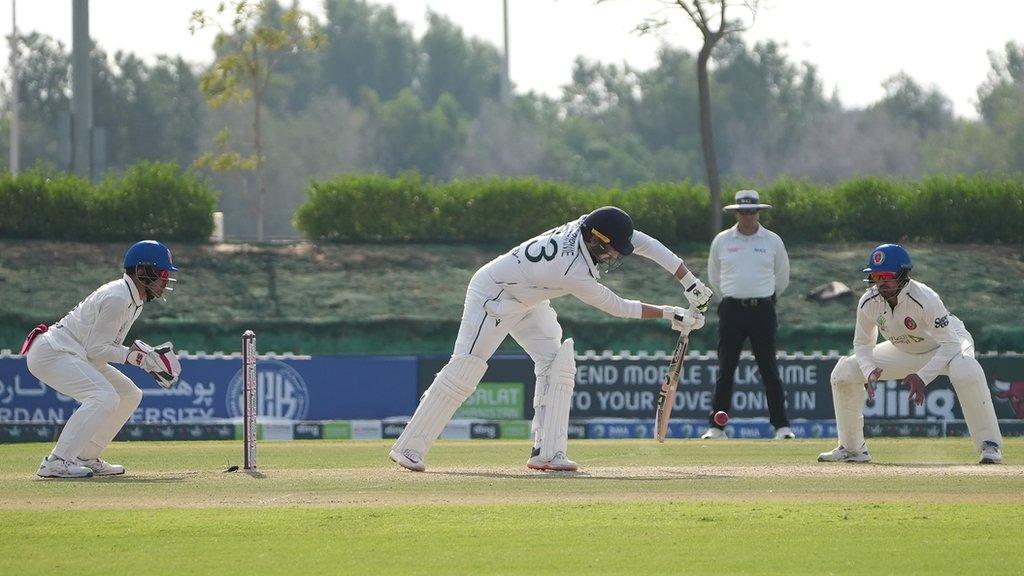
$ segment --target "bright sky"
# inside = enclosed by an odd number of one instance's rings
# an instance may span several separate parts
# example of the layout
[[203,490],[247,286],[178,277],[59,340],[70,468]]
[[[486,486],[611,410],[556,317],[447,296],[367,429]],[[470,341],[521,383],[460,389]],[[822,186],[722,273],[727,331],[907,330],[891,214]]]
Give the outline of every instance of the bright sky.
[[[903,70],[925,86],[936,86],[953,101],[956,114],[975,118],[976,91],[989,70],[988,51],[1000,51],[1008,40],[1024,43],[1024,2],[1017,0],[801,0],[763,0],[755,23],[745,36],[749,42],[771,39],[786,45],[791,61],[808,61],[817,65],[829,94],[835,89],[846,106],[865,106],[883,96],[882,80]],[[696,51],[701,40],[681,10],[658,0],[608,0],[596,6],[594,0],[509,0],[511,40],[511,77],[519,91],[533,90],[556,97],[570,79],[572,60],[579,55],[608,63],[626,62],[643,69],[653,66],[659,41]],[[158,54],[180,54],[192,62],[210,62],[212,35],[190,36],[187,21],[194,8],[214,9],[218,0],[91,0],[91,36],[110,53],[124,49],[149,59]],[[467,33],[502,47],[502,0],[371,0],[394,6],[400,19],[412,24],[417,37],[425,31],[427,8],[446,15]],[[22,0],[17,3],[19,30],[40,32],[62,39],[70,46],[72,0]],[[662,38],[637,35],[632,29],[650,15],[668,15],[675,23]],[[10,34],[12,0],[1,0],[0,5],[0,33]],[[299,0],[305,8],[322,14],[322,0]],[[7,62],[8,46],[2,43],[0,61]]]

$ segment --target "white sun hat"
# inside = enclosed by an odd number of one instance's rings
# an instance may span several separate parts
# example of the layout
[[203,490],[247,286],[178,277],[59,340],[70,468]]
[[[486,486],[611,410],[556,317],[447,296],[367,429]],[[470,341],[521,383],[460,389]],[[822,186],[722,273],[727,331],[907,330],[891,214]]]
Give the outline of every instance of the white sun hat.
[[723,210],[728,211],[733,211],[743,209],[754,209],[756,210],[771,209],[771,205],[760,203],[758,191],[754,190],[739,190],[735,195],[735,203],[724,207]]

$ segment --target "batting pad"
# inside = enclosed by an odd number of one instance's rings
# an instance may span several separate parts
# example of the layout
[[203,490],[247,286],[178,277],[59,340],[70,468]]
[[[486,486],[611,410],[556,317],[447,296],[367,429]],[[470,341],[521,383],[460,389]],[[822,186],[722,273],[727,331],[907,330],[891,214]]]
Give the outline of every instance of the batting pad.
[[534,397],[535,417],[534,421],[535,445],[540,447],[540,456],[549,460],[558,452],[566,453],[567,446],[568,423],[572,397],[575,384],[576,367],[573,340],[569,338],[563,342],[548,372],[542,390],[538,390]]
[[487,363],[479,358],[468,355],[458,355],[453,357],[438,373],[433,382],[424,395],[414,415],[392,448],[400,452],[406,449],[416,450],[423,459],[460,405],[471,396],[487,369]]
[[1002,439],[983,368],[974,357],[957,356],[949,363],[948,374],[960,404],[975,449],[980,452],[984,441],[995,442],[1001,446]]
[[859,451],[864,443],[863,414],[862,408],[866,395],[863,376],[854,356],[846,356],[839,360],[831,375],[834,407],[839,444],[851,451]]

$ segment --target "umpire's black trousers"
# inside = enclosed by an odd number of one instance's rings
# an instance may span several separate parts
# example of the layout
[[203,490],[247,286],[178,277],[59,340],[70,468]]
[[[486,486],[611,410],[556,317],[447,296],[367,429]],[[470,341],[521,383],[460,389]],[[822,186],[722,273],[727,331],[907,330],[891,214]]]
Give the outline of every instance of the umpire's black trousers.
[[714,427],[713,414],[718,411],[729,413],[734,385],[734,377],[744,343],[748,337],[765,387],[770,420],[775,429],[789,425],[785,405],[785,398],[778,372],[776,348],[777,318],[775,308],[775,296],[763,298],[740,299],[725,297],[718,306],[719,322],[718,329],[719,341],[718,345],[719,373],[716,383],[712,411],[709,417],[709,424]]

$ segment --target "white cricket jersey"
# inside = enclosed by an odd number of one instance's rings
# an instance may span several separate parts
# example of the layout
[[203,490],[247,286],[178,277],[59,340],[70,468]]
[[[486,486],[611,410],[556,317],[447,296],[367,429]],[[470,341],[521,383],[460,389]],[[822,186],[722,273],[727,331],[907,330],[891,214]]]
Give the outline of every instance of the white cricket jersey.
[[91,362],[114,363],[124,363],[129,350],[122,342],[143,308],[144,301],[130,277],[126,273],[122,278],[101,286],[77,305],[44,335],[55,350],[73,353]]
[[760,225],[754,234],[748,235],[738,232],[738,224],[717,234],[711,245],[708,262],[708,278],[714,290],[724,297],[741,298],[764,298],[774,294],[780,297],[788,286],[790,278],[790,268],[788,254],[781,238],[775,233]]
[[859,300],[854,339],[854,353],[865,378],[876,368],[871,352],[878,341],[879,333],[899,350],[911,354],[933,354],[930,360],[917,373],[926,384],[935,378],[956,354],[960,353],[962,340],[970,340],[970,336],[961,320],[948,312],[937,293],[926,285],[911,279],[898,295],[896,308],[892,308],[880,294],[875,286],[870,287]]
[[[640,301],[623,299],[599,282],[600,274],[584,244],[580,230],[582,217],[526,241],[509,252],[494,259],[482,268],[498,286],[502,287],[504,294],[529,307],[543,301],[569,294],[613,316],[627,318],[641,318],[642,308]],[[683,261],[660,242],[639,231],[634,231],[632,238],[634,253],[649,258],[674,275]]]

